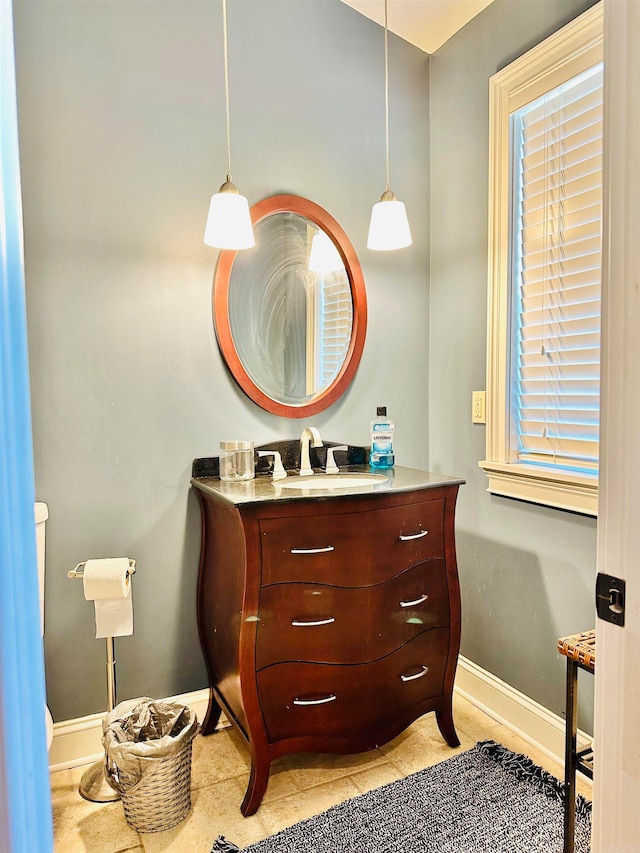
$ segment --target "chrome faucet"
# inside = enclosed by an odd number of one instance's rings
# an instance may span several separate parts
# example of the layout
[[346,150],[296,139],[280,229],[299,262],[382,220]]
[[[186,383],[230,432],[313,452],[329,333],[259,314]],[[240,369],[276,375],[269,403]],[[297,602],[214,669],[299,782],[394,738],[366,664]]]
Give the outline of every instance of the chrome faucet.
[[313,427],[305,427],[302,431],[300,442],[300,475],[304,476],[312,475],[314,472],[311,466],[310,457],[310,445],[314,447],[321,447],[323,444],[319,431]]

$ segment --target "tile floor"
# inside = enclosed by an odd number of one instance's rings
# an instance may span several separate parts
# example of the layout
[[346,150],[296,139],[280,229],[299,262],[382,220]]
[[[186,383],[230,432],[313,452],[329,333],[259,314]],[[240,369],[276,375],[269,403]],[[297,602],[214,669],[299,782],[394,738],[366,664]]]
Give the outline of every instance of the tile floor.
[[[344,800],[439,762],[472,747],[479,740],[492,739],[515,751],[524,753],[558,777],[562,775],[561,767],[465,700],[456,696],[453,714],[462,746],[453,751],[442,741],[433,714],[426,715],[389,744],[367,753],[349,756],[309,755],[286,756],[273,765],[265,798],[256,815],[244,819],[239,810],[249,777],[248,752],[234,729],[226,729],[206,738],[198,736],[194,742],[192,774],[192,810],[184,821],[162,833],[136,833],[125,821],[121,803],[95,804],[82,800],[77,791],[84,766],[51,774],[55,853],[187,853],[208,853],[216,837],[221,834],[242,847]],[[589,798],[590,792],[585,783],[578,782],[579,791]]]

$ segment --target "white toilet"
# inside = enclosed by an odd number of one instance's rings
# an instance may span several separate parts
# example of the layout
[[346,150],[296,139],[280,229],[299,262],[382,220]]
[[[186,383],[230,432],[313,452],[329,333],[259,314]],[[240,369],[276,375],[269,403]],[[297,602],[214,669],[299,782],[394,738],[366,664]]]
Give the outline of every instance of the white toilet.
[[[44,637],[44,593],[45,571],[45,526],[48,515],[48,508],[46,503],[40,502],[36,502],[34,506],[35,510],[35,520],[36,542],[37,557],[39,584],[41,620],[41,633]],[[53,722],[51,714],[45,703],[45,718],[47,742],[47,748],[50,749],[53,738]]]

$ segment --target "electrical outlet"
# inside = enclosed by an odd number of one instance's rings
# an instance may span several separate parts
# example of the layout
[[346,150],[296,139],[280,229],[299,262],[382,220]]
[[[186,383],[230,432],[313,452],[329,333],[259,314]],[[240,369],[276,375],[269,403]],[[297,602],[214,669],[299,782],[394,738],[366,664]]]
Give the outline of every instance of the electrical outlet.
[[472,391],[472,423],[482,424],[486,424],[486,391]]

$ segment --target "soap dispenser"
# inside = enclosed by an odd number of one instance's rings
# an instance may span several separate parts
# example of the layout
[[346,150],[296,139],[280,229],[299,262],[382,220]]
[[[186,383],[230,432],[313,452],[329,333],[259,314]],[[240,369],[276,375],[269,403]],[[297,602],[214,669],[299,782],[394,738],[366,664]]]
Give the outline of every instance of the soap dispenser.
[[394,453],[393,442],[394,424],[387,416],[387,411],[386,407],[377,407],[377,418],[371,422],[371,427],[370,466],[374,468],[392,468],[394,464]]

